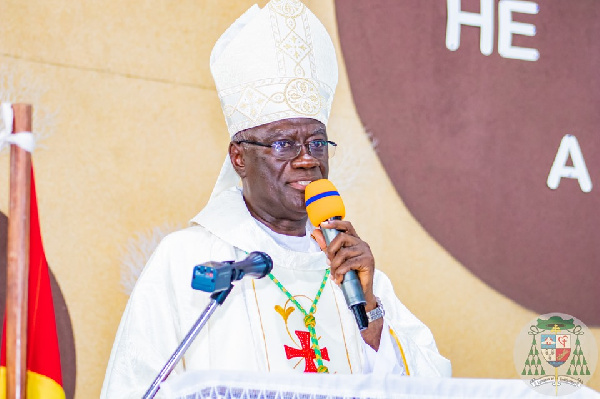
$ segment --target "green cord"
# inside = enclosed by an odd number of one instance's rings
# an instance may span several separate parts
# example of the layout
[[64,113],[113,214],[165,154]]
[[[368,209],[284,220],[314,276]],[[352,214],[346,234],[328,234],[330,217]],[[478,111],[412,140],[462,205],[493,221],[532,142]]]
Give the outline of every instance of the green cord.
[[328,368],[323,365],[322,356],[315,330],[316,321],[314,315],[317,304],[321,296],[330,273],[330,269],[327,269],[319,289],[316,295],[309,312],[307,313],[305,309],[297,302],[289,292],[275,276],[271,272],[268,276],[280,289],[296,306],[304,315],[304,322],[309,332],[313,350],[315,353],[315,358],[318,366],[317,371],[321,373],[328,373]]

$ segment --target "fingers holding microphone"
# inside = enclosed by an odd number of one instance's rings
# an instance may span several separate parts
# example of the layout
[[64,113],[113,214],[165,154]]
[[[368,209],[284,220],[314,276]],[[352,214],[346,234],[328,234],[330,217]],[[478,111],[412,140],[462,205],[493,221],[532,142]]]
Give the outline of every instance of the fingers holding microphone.
[[[310,183],[306,189],[306,203],[308,216],[314,226],[319,228],[313,231],[312,236],[327,256],[328,264],[331,268],[331,275],[333,280],[341,286],[344,281],[344,276],[352,269],[356,274],[349,279],[357,283],[345,282],[346,288],[342,288],[344,293],[363,301],[368,309],[376,307],[376,301],[373,292],[374,258],[369,245],[360,238],[351,222],[343,220],[345,209],[342,199],[333,184],[325,179]],[[361,290],[360,294],[355,290]],[[352,287],[349,292],[348,287]]]
[[376,306],[376,302],[373,292],[373,278],[375,267],[374,257],[368,244],[359,237],[351,223],[343,220],[331,220],[321,224],[322,228],[327,229],[336,229],[339,233],[324,250],[327,256],[331,270],[331,275],[336,283],[341,284],[344,276],[349,270],[355,270],[358,275],[365,297],[367,310]]
[[383,325],[381,319],[376,319],[373,323],[369,323],[369,317],[366,312],[375,309],[378,303],[373,293],[374,258],[368,244],[359,237],[351,223],[343,220],[345,213],[345,208],[339,193],[333,184],[326,179],[321,179],[308,184],[305,191],[305,203],[308,217],[313,225],[322,228],[314,231],[313,236],[327,256],[333,279],[339,284],[348,307],[353,313],[359,329],[363,338],[373,349],[378,350]]

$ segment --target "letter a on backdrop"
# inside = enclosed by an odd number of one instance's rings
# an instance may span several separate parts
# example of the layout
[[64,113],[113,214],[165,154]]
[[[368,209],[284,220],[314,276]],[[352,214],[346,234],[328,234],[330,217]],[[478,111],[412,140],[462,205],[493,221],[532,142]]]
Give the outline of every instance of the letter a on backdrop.
[[[581,190],[587,193],[592,190],[592,185],[589,173],[587,168],[578,142],[575,136],[571,135],[565,135],[561,141],[558,151],[548,177],[547,182],[548,187],[552,189],[557,189],[560,183],[561,178],[569,178],[578,180]],[[570,155],[573,165],[568,167],[567,163]]]

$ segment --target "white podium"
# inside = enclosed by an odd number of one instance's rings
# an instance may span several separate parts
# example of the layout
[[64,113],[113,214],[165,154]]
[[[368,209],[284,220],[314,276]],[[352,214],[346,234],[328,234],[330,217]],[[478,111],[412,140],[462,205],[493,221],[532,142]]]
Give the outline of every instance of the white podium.
[[[445,398],[500,398],[505,399],[528,398],[540,399],[552,397],[534,392],[524,381],[516,380],[441,378],[437,379],[401,376],[341,375],[290,373],[285,374],[211,370],[189,372],[178,376],[172,375],[161,386],[159,393],[161,397],[176,399],[222,399],[361,399],[405,399],[412,398],[424,399]],[[589,388],[583,387],[573,393],[563,397],[567,399],[600,399],[600,394]]]

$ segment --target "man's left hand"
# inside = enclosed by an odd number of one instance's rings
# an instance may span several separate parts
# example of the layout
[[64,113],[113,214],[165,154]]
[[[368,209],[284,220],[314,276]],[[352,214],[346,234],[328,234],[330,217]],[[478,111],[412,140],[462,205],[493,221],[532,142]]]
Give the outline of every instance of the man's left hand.
[[[328,262],[331,269],[331,276],[337,284],[342,284],[343,276],[350,270],[355,270],[360,281],[365,297],[366,303],[365,308],[367,312],[374,309],[377,305],[373,290],[373,279],[375,267],[374,257],[368,244],[359,237],[351,223],[343,220],[334,220],[321,223],[321,228],[335,229],[340,232],[327,247],[321,230],[315,230],[313,236],[327,256]],[[370,324],[368,328],[362,332],[363,339],[376,350],[378,349],[382,326],[382,318]]]

